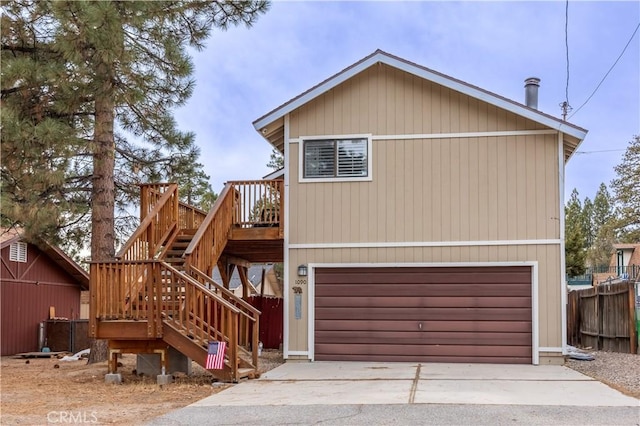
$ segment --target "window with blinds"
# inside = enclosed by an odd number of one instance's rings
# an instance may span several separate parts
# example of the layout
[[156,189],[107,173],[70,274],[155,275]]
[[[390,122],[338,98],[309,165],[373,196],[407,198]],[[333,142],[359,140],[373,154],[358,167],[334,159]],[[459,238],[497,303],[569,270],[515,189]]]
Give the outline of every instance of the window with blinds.
[[10,245],[10,253],[9,257],[10,261],[25,263],[27,262],[27,244],[23,242],[15,242]]
[[357,177],[359,178],[368,176],[368,139],[364,138],[359,138],[355,139],[343,139],[309,140],[304,141],[304,162],[303,167],[304,171],[303,178],[344,178]]

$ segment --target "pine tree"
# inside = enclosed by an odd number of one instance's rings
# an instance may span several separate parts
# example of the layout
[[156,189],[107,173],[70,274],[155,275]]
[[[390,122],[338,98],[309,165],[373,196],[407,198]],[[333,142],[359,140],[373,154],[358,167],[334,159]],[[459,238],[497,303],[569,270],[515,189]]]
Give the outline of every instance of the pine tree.
[[595,238],[593,231],[593,226],[592,222],[593,218],[593,202],[588,198],[590,197],[585,197],[582,207],[581,221],[582,223],[582,231],[585,238],[585,243],[584,250],[588,249],[592,244]]
[[622,163],[615,167],[617,178],[612,181],[612,189],[614,190],[616,201],[620,208],[620,220],[618,226],[623,238],[625,242],[640,242],[640,135],[637,135],[630,141],[623,157]]
[[596,236],[599,232],[601,227],[610,222],[614,217],[614,209],[613,200],[605,184],[601,183],[593,201],[593,213],[592,219],[593,227],[593,231]]
[[269,163],[268,161],[267,166],[275,171],[276,170],[282,169],[284,166],[284,158],[280,152],[274,148],[271,153]]
[[[2,223],[21,223],[29,235],[40,233],[52,235],[65,225],[87,223],[91,224],[91,260],[96,261],[113,260],[116,236],[114,227],[117,209],[123,209],[136,192],[131,187],[149,177],[151,181],[164,176],[168,167],[184,153],[194,152],[194,134],[179,131],[171,113],[173,108],[183,105],[193,91],[193,65],[186,51],[188,46],[200,49],[213,28],[222,28],[243,23],[249,26],[269,7],[267,1],[106,1],[92,2],[37,0],[15,0],[2,3]],[[185,176],[190,173],[184,168],[180,173]]]
[[[16,0],[2,3],[2,123],[3,127],[2,214],[3,223],[21,223],[29,234],[51,235],[71,223],[91,223],[91,260],[113,259],[116,236],[114,229],[115,211],[125,208],[137,195],[136,183],[162,180],[168,167],[184,153],[194,150],[194,134],[179,132],[170,111],[185,102],[193,90],[192,65],[185,47],[201,48],[213,27],[223,28],[240,23],[250,25],[269,7],[265,1],[235,2],[186,1],[130,2],[101,1],[92,2]],[[194,175],[202,172],[193,167]]]
[[566,274],[571,277],[584,274],[585,270],[585,238],[582,230],[583,226],[582,221],[582,207],[579,198],[578,189],[574,189],[567,204],[565,211],[565,256]]
[[603,267],[608,266],[615,241],[615,214],[613,200],[605,184],[601,183],[594,199],[593,206],[592,220],[594,237],[587,256],[588,263],[593,267]]

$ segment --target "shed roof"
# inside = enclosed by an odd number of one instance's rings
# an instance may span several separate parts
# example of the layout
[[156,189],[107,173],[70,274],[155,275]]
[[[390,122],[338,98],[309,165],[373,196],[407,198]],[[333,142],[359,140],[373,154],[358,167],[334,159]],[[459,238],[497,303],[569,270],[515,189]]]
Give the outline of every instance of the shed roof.
[[388,53],[378,49],[371,54],[283,104],[259,118],[253,122],[254,128],[275,147],[283,153],[284,139],[284,116],[379,62],[430,81],[527,118],[564,134],[564,141],[565,161],[570,157],[587,134],[587,130],[568,122],[499,95]]
[[[78,284],[85,290],[89,290],[89,274],[82,268],[71,258],[63,251],[58,247],[44,241],[35,245],[59,266],[75,279]],[[0,249],[3,249],[13,243],[22,240],[22,230],[14,228],[0,228]]]

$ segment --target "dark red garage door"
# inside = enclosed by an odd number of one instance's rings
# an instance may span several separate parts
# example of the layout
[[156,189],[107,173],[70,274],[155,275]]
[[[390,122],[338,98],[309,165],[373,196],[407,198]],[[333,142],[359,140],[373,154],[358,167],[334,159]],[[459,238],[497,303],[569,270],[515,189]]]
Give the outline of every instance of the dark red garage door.
[[532,331],[531,268],[524,266],[511,267],[464,267],[318,268],[315,272],[315,360],[392,361],[501,363],[532,364]]

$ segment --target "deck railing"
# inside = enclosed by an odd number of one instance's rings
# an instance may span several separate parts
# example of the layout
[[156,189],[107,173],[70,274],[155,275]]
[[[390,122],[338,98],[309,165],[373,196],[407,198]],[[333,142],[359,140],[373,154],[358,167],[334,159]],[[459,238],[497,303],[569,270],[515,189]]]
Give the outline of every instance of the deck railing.
[[144,260],[153,259],[163,245],[177,228],[178,222],[178,188],[176,184],[162,185],[163,192],[159,192],[152,186],[142,188],[141,216],[148,210],[141,223],[134,233],[116,255],[116,259],[127,260]]
[[[161,338],[163,321],[189,338],[205,350],[208,342],[214,340],[227,342],[227,356],[233,377],[237,377],[239,361],[238,342],[241,311],[194,279],[163,262],[151,260],[143,262],[139,261],[104,262],[91,264],[92,293],[90,303],[93,314],[90,320],[90,335],[96,337],[96,322],[100,320],[126,320],[147,321],[147,338]],[[253,364],[257,366],[257,358]]]
[[233,221],[234,225],[245,228],[258,226],[271,227],[282,227],[283,209],[283,198],[284,181],[280,180],[256,180],[254,181],[237,181],[229,182],[237,194],[237,198],[238,202],[235,207]]
[[253,365],[257,365],[258,359],[258,354],[257,350],[259,342],[259,319],[261,312],[246,301],[237,297],[234,293],[216,282],[204,273],[194,268],[191,268],[192,277],[198,281],[208,289],[224,298],[230,304],[239,310],[240,314],[238,328],[238,344],[247,348],[251,348]]
[[[251,348],[252,363],[255,369],[258,361],[259,311],[211,279],[211,274],[225,248],[232,228],[278,227],[281,238],[283,227],[283,181],[240,181],[228,182],[208,215],[198,209],[179,202],[177,184],[155,184],[141,186],[141,225],[116,255],[117,261],[91,264],[90,334],[97,338],[97,321],[126,320],[147,321],[147,338],[162,338],[162,324],[166,322],[204,347],[209,340],[225,340],[229,344],[228,355],[236,378],[239,358],[239,345]],[[185,271],[180,272],[157,258],[179,232],[186,229],[198,229],[184,253]]]

